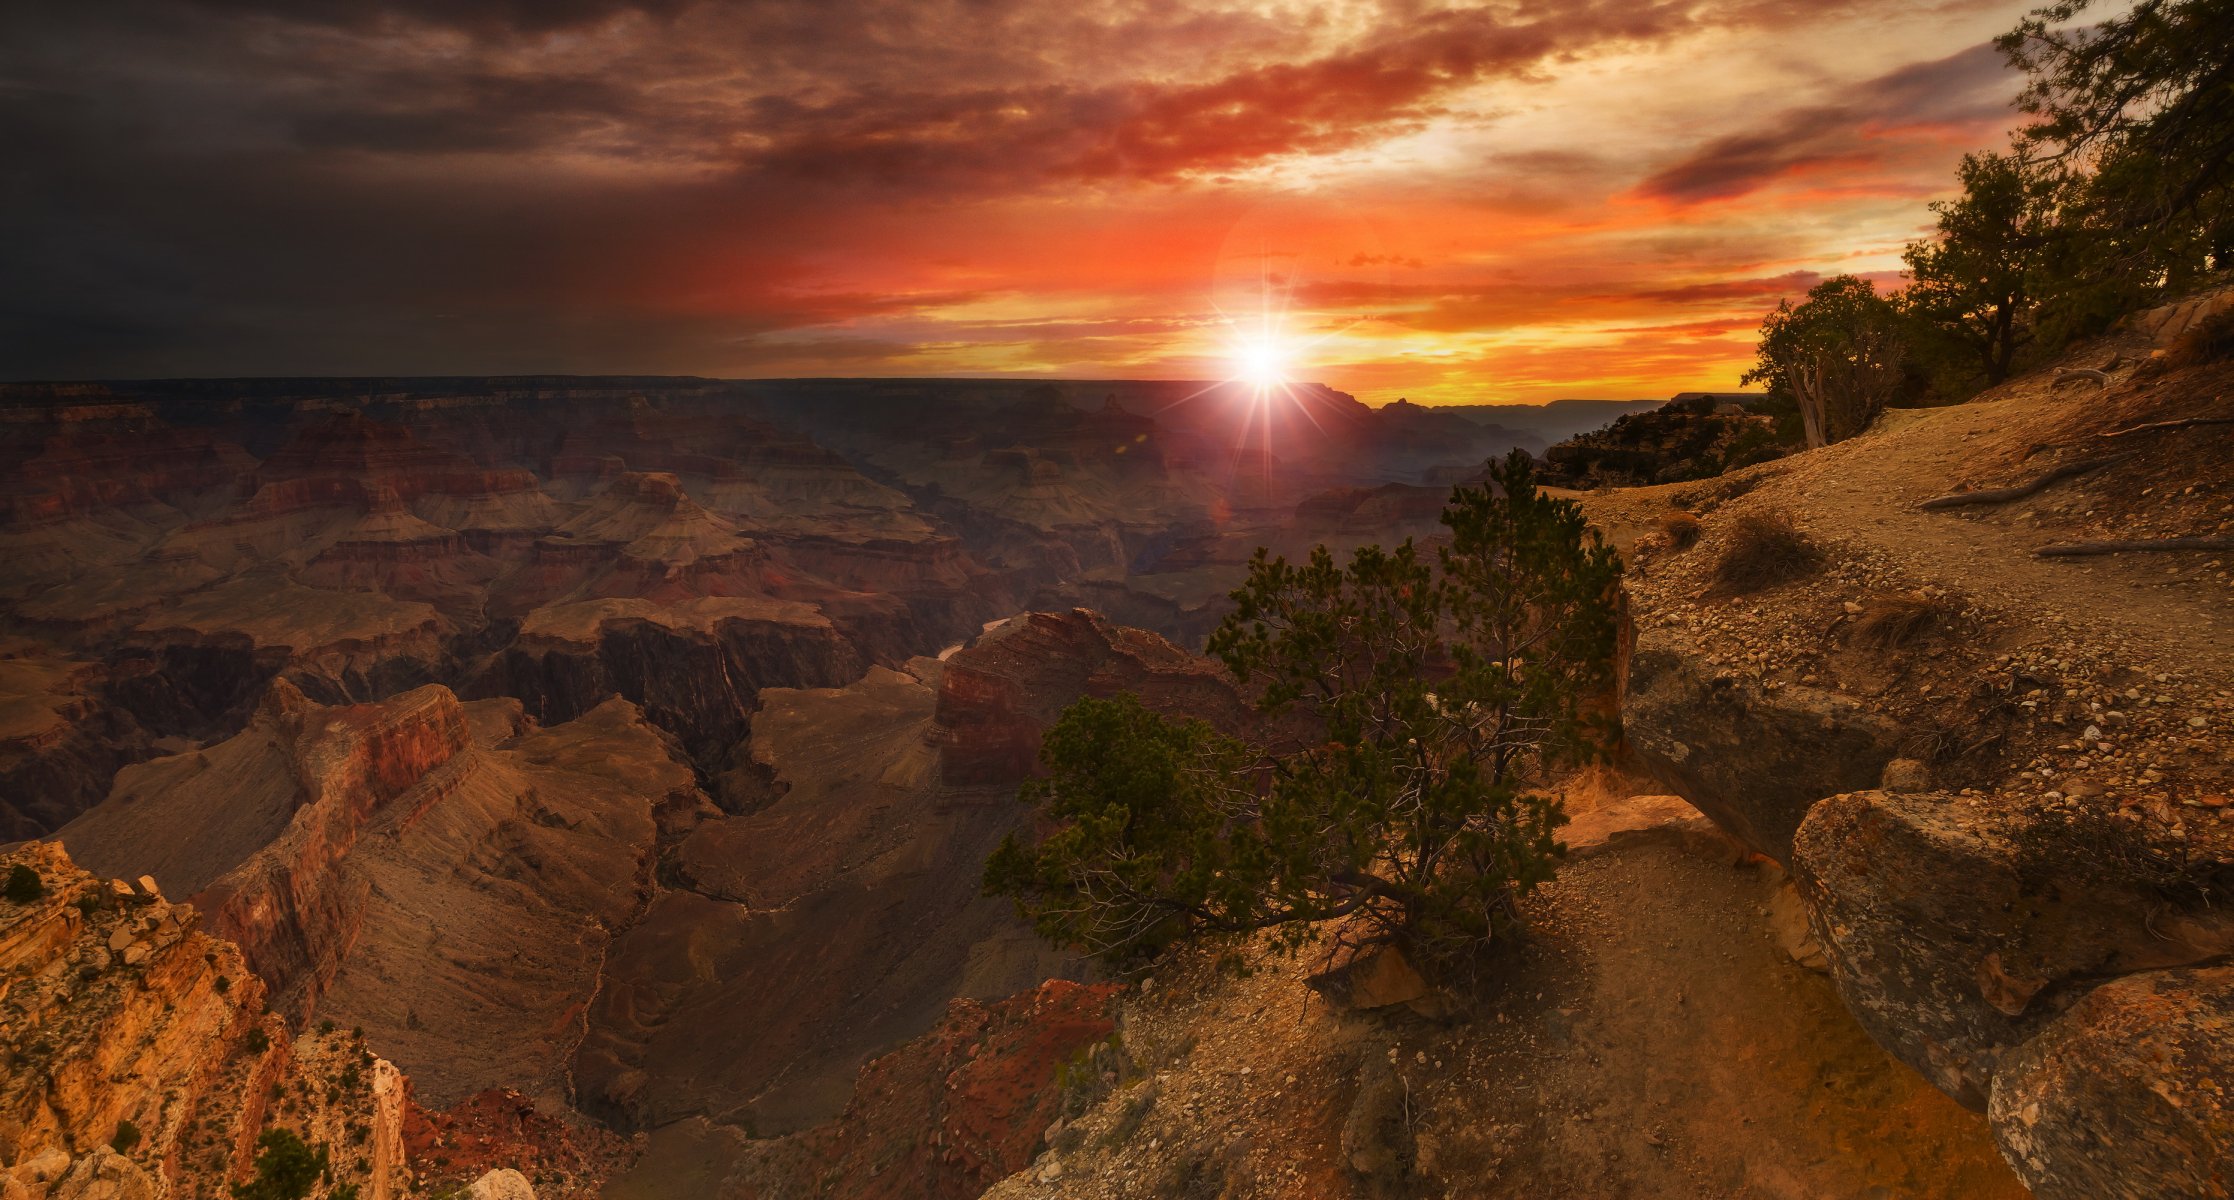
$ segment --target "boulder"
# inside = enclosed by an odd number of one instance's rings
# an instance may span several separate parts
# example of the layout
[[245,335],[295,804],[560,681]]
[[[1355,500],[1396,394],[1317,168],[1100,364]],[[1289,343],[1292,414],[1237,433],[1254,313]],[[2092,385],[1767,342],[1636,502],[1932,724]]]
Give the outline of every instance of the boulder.
[[535,1200],[535,1194],[528,1180],[518,1170],[504,1168],[489,1171],[474,1181],[467,1189],[467,1200]]
[[2001,1059],[2097,981],[2133,972],[2198,963],[2234,951],[2234,912],[2202,902],[2176,903],[2147,881],[2121,869],[2100,844],[2068,844],[2025,815],[1942,793],[1904,794],[1872,791],[1830,797],[1815,806],[1795,840],[1793,873],[1844,1000],[1871,1037],[1962,1103],[1983,1110]]
[[78,1160],[54,1183],[48,1193],[48,1200],[158,1200],[164,1191],[139,1165],[108,1147],[101,1146]]
[[1357,951],[1338,965],[1310,977],[1307,984],[1337,1007],[1360,1010],[1402,1005],[1418,1005],[1431,994],[1428,983],[1397,947],[1377,944]]
[[1898,748],[1896,726],[1841,693],[1793,685],[1773,691],[1722,673],[1699,656],[1657,643],[1651,634],[1641,634],[1623,690],[1621,714],[1629,750],[1643,768],[1756,851],[1789,865],[1793,836],[1811,805],[1824,796],[1877,786]]
[[2234,1079],[2234,966],[2147,972],[2126,976],[2091,990],[2004,1061],[1993,1083],[1989,1112],[2004,1155],[2040,1200],[2135,1200],[2171,1196],[2223,1198],[2234,1196],[2234,1101],[2226,1082]]

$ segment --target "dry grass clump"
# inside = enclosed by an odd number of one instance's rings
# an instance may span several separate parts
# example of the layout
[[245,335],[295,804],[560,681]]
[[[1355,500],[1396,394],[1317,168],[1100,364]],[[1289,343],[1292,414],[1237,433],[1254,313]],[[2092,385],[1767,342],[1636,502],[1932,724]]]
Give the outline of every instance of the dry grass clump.
[[1783,517],[1769,512],[1744,515],[1733,523],[1724,548],[1712,571],[1718,590],[1726,594],[1748,594],[1810,576],[1822,568],[1826,559],[1822,551]]
[[1853,639],[1856,644],[1882,650],[1903,648],[1944,627],[1955,613],[1946,602],[1919,594],[1880,594],[1865,598],[1863,612],[1855,623]]
[[1696,516],[1680,509],[1672,509],[1661,516],[1658,521],[1658,527],[1672,549],[1680,551],[1689,549],[1699,541],[1703,532],[1703,526]]

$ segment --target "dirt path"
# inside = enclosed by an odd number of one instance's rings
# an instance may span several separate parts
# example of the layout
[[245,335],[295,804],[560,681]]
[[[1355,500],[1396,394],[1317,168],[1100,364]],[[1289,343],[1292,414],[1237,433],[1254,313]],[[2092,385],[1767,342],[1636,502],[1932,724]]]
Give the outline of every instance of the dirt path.
[[[1120,1025],[1146,1075],[1082,1117],[1055,1153],[992,1190],[991,1200],[1155,1200],[1191,1196],[1257,1200],[1534,1200],[1537,1196],[1691,1200],[2018,1200],[2026,1194],[1997,1155],[1982,1116],[1965,1111],[1873,1044],[1843,1008],[1827,979],[1794,963],[1767,927],[1774,880],[1720,841],[1646,836],[1583,855],[1532,902],[1526,942],[1498,963],[1498,983],[1470,1010],[1447,1019],[1331,1012],[1304,986],[1300,962],[1263,959],[1239,979],[1218,971],[1207,954],[1169,963]],[[1361,1071],[1381,1062],[1394,1084],[1382,1133],[1360,1137]],[[1349,1168],[1375,1153],[1382,1163],[1369,1175]]]
[[[1762,481],[1747,503],[1779,507],[1802,529],[1888,563],[1905,576],[1937,582],[2040,631],[2112,649],[2138,670],[2183,672],[2213,688],[2234,684],[2234,553],[2128,554],[2089,558],[2039,558],[2034,549],[2055,542],[2186,533],[2234,533],[2234,476],[2216,469],[2234,445],[2234,426],[2211,427],[2129,443],[2089,438],[2171,412],[2234,415],[2234,407],[2209,378],[2152,390],[2126,381],[2107,395],[2087,383],[2055,388],[2046,372],[2013,381],[1978,400],[1948,408],[1892,411],[1863,437],[1765,465],[1731,478]],[[1670,506],[1710,504],[1725,480],[1603,492],[1584,499],[1595,520],[1619,537],[1639,533]],[[1924,512],[1920,502],[1952,491],[2007,486],[2108,445],[2133,455],[2132,461],[2057,484],[2023,502]],[[2031,455],[2027,451],[2047,441],[2080,445]]]

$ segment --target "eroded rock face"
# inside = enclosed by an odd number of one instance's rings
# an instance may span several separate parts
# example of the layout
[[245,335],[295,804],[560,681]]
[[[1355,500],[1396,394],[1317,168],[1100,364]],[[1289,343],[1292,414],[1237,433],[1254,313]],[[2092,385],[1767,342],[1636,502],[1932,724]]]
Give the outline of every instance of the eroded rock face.
[[1812,805],[1825,796],[1876,786],[1899,748],[1899,730],[1848,696],[1811,687],[1787,686],[1770,693],[1753,682],[1721,673],[1696,652],[1680,650],[1649,633],[1639,635],[1622,697],[1622,724],[1632,752],[1652,774],[1760,853],[1789,864],[1793,837]]
[[173,892],[193,895],[217,928],[238,940],[284,1011],[362,1027],[438,1105],[499,1083],[566,1100],[567,1068],[607,944],[645,905],[660,822],[710,808],[674,745],[625,701],[613,699],[562,725],[539,730],[509,701],[462,703],[446,689],[429,686],[377,705],[323,707],[278,682],[244,732],[205,750],[152,761],[122,775],[112,798],[60,834],[85,859],[124,873],[148,873]]
[[861,1068],[843,1112],[826,1123],[784,1137],[749,1141],[699,1124],[663,1130],[629,1182],[643,1195],[674,1187],[674,1160],[708,1162],[698,1193],[726,1200],[809,1194],[836,1200],[967,1200],[1030,1164],[1063,1102],[1056,1071],[1114,1030],[1111,1006],[1117,988],[1053,980],[994,1004],[956,999],[933,1028]]
[[0,840],[27,839],[47,833],[100,801],[119,767],[153,753],[148,734],[128,714],[103,703],[102,690],[109,673],[97,664],[26,650],[24,655],[0,658]]
[[652,1128],[700,1115],[749,1126],[762,1135],[799,1129],[837,1114],[864,1059],[933,1025],[956,994],[992,1000],[1079,968],[1073,959],[1033,939],[1006,903],[980,895],[978,866],[1027,814],[1008,789],[943,787],[938,773],[937,663],[919,659],[913,673],[878,668],[845,689],[767,690],[753,731],[753,755],[777,793],[752,811],[701,822],[683,838],[673,857],[669,887],[612,949],[576,1067],[582,1107],[625,1128]]
[[1252,726],[1255,715],[1216,663],[1188,654],[1153,634],[1114,625],[1090,610],[1075,609],[1065,613],[1030,613],[1006,622],[948,662],[939,687],[938,720],[946,738],[941,754],[941,778],[953,786],[1014,785],[1037,770],[1041,735],[1070,703],[1082,696],[1106,697],[1132,691],[1150,708],[1206,720],[1232,733]]
[[2091,990],[2007,1059],[1996,1077],[1989,1110],[2004,1153],[2031,1185],[2038,1200],[2142,1200],[2150,1197],[2187,1196],[2219,1200],[2234,1195],[2234,1100],[2227,1083],[2234,1075],[2234,967],[2150,971],[2122,977]]
[[122,1200],[180,1194],[176,1185],[243,1178],[263,1128],[278,1123],[334,1150],[334,1182],[356,1185],[367,1200],[399,1196],[407,1168],[401,1153],[401,1085],[392,1067],[347,1033],[308,1033],[290,1043],[283,1023],[264,1009],[265,988],[233,945],[200,931],[200,913],[145,886],[98,879],[73,865],[57,842],[32,842],[0,855],[0,873],[23,865],[40,878],[45,894],[31,903],[0,902],[0,1189],[11,1179],[33,1200]]
[[761,687],[834,687],[858,677],[867,664],[830,618],[810,606],[755,597],[708,597],[663,605],[634,598],[580,601],[537,611],[522,625],[518,637],[469,688],[469,694],[519,697],[533,716],[549,725],[570,720],[615,694],[635,702],[655,724],[676,734],[697,760],[714,765],[743,740]]
[[2198,1164],[2227,1163],[2226,1096],[2194,1081],[2234,1078],[2234,1033],[2226,968],[2177,969],[2220,962],[2234,947],[2234,917],[2203,892],[2161,886],[2119,859],[2101,837],[2078,840],[2002,808],[1943,793],[1868,792],[1827,798],[1812,811],[1795,842],[1794,874],[1841,995],[1873,1038],[1967,1106],[1989,1110],[2009,1159],[2038,1196],[2225,1195],[2223,1169],[2217,1191],[2195,1191]]

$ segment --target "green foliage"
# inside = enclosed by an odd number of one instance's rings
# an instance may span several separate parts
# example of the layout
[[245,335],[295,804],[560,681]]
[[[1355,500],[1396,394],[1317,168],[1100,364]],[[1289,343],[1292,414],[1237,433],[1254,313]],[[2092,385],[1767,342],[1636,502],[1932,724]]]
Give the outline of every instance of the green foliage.
[[1898,311],[1864,278],[1842,274],[1820,282],[1798,306],[1784,300],[1762,322],[1755,366],[1743,375],[1740,382],[1766,384],[1774,394],[1791,397],[1798,407],[1807,444],[1817,446],[1851,437],[1867,429],[1903,385],[1908,346]]
[[1577,505],[1538,493],[1529,457],[1519,452],[1491,470],[1495,488],[1457,489],[1443,518],[1451,539],[1430,564],[1413,545],[1360,547],[1343,566],[1322,546],[1300,565],[1259,552],[1208,650],[1254,691],[1269,728],[1305,731],[1278,745],[1250,746],[1199,721],[1164,718],[1129,696],[1079,700],[1049,731],[1042,750],[1049,776],[1022,791],[1055,829],[1035,846],[1010,837],[987,864],[987,891],[1011,896],[1045,936],[1122,962],[1141,959],[1180,939],[1274,930],[1278,944],[1299,945],[1317,923],[1354,916],[1375,938],[1399,940],[1431,962],[1458,962],[1512,921],[1516,899],[1551,876],[1563,812],[1531,787],[1555,766],[1596,756],[1612,724],[1585,706],[1611,690],[1619,559],[1589,531]]
[[1901,297],[1902,308],[1959,361],[1959,370],[1992,386],[2008,378],[2019,350],[2033,340],[2040,294],[2055,287],[2047,275],[2059,214],[2059,201],[2069,185],[2063,172],[2012,155],[1990,154],[1966,155],[1958,172],[1964,191],[1956,200],[1933,203],[1938,236],[1908,245],[1904,257],[1911,278]]
[[2018,103],[2034,120],[2017,135],[2018,148],[2029,158],[2089,173],[2083,222],[2103,245],[2094,266],[2108,274],[2126,272],[2175,290],[2191,285],[2207,266],[2234,266],[2234,0],[2144,0],[2098,22],[2078,22],[2090,0],[2064,0],[2035,10],[1997,44],[2029,80]]
[[234,1184],[231,1190],[235,1200],[304,1200],[328,1169],[328,1151],[323,1147],[313,1147],[285,1127],[265,1130],[258,1138],[259,1153],[255,1161],[255,1178],[246,1184]]
[[118,1153],[128,1155],[141,1139],[142,1135],[141,1131],[135,1123],[128,1118],[119,1121],[109,1146]]
[[26,864],[18,863],[11,868],[4,887],[4,891],[0,891],[10,903],[29,904],[37,901],[45,896],[46,888],[42,879],[36,871]]

